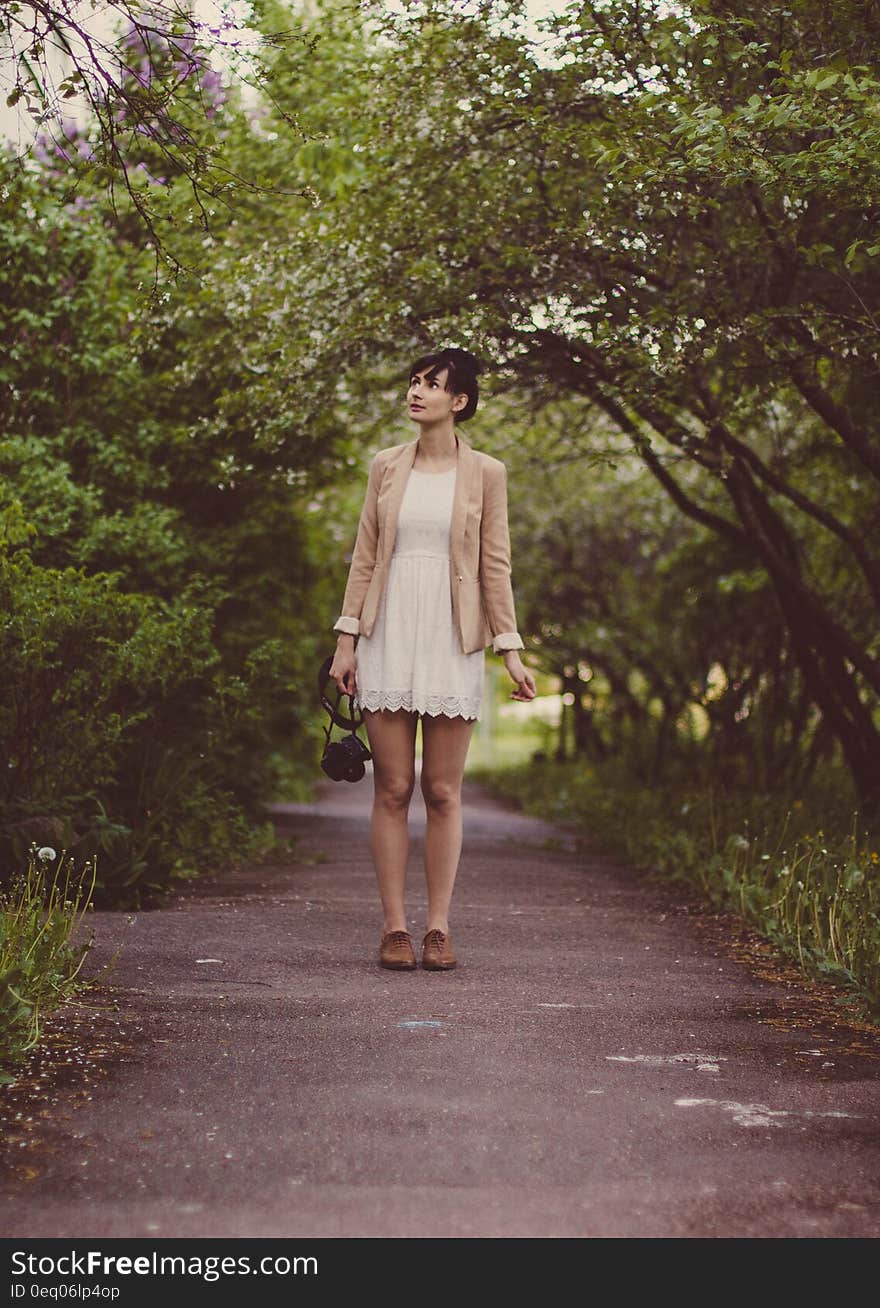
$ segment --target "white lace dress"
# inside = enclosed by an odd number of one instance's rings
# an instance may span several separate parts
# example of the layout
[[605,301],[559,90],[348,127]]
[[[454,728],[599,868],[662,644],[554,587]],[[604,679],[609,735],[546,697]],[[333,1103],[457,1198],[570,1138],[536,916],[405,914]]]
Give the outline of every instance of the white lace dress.
[[366,709],[408,709],[421,713],[479,719],[484,683],[484,650],[463,654],[453,622],[450,570],[450,529],[457,468],[441,473],[410,472],[399,513],[395,543],[372,635],[360,635],[357,643],[356,704]]

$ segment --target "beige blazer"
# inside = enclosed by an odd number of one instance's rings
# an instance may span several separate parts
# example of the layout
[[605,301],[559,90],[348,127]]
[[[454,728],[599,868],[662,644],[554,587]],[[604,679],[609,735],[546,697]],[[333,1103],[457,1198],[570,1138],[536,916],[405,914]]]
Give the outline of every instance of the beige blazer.
[[[450,533],[450,573],[453,619],[464,653],[477,652],[491,642],[495,652],[525,647],[517,629],[512,589],[506,467],[499,459],[474,449],[457,435],[458,459]],[[369,636],[373,630],[395,541],[399,511],[419,442],[414,440],[378,451],[372,462],[340,617],[333,630]]]

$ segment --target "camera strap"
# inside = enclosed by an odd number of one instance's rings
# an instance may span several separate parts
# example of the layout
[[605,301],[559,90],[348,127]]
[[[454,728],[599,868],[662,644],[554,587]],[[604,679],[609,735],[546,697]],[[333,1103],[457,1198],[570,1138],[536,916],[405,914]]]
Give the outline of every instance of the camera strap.
[[[326,691],[326,685],[330,678],[329,674],[333,661],[331,656],[325,660],[321,667],[318,677],[318,690],[320,702],[331,718],[331,722],[336,724],[355,734],[363,719],[357,711],[354,696],[337,689],[335,706],[331,701]],[[345,717],[340,711],[339,706],[342,700],[349,699],[349,716]]]
[[[319,672],[318,685],[320,702],[329,715],[329,723],[323,727],[325,735],[325,748],[330,742],[333,725],[338,725],[357,738],[357,732],[364,719],[358,710],[354,696],[336,688],[336,700],[334,705],[327,693],[326,686],[329,679],[329,671],[333,661],[332,657],[325,660]],[[340,709],[340,705],[344,699],[348,699],[348,718]]]
[[[343,692],[337,690],[337,698],[335,708],[330,714],[330,718],[327,724],[323,728],[325,735],[325,748],[330,742],[333,726],[340,722],[341,718],[338,711],[340,702],[344,698],[348,698],[349,702],[349,711],[352,722],[355,722],[356,716],[354,695],[347,695]],[[357,736],[357,725],[352,725],[350,729],[350,734]]]

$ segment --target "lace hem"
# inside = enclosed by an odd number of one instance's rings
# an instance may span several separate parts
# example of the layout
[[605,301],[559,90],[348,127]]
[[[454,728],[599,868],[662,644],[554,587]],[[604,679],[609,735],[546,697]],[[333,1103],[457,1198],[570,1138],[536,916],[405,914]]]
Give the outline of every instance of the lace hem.
[[385,709],[393,710],[404,709],[434,716],[443,715],[452,717],[457,716],[469,719],[479,719],[480,701],[475,697],[451,695],[421,695],[408,690],[403,692],[381,690],[356,693],[356,702],[359,707],[374,711]]

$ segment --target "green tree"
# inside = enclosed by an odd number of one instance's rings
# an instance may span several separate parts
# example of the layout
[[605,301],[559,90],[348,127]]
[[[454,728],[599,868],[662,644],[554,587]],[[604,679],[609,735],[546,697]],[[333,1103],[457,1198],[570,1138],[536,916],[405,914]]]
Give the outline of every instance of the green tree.
[[[575,4],[545,23],[543,50],[526,37],[519,2],[461,6],[412,0],[393,13],[372,5],[361,75],[347,80],[348,102],[335,111],[363,168],[363,180],[331,199],[297,235],[300,277],[286,303],[319,334],[322,349],[306,375],[306,395],[323,396],[330,379],[390,358],[402,345],[455,339],[490,356],[501,382],[532,396],[579,395],[624,435],[678,509],[767,576],[800,673],[866,802],[880,801],[878,624],[876,330],[880,246],[876,243],[878,18],[874,7],[858,4],[751,7],[703,1],[676,8],[634,1]],[[691,465],[706,474],[692,486],[678,470]],[[343,26],[358,21],[347,9],[328,6]]]
[[[34,149],[44,160],[66,164],[67,197],[72,200],[85,173],[102,188],[120,224],[141,232],[155,251],[155,291],[162,260],[176,273],[184,270],[174,238],[175,212],[168,200],[170,179],[182,177],[201,226],[210,232],[216,207],[233,200],[238,193],[262,189],[251,175],[233,168],[226,146],[228,110],[240,106],[243,88],[259,89],[264,98],[272,100],[271,51],[304,41],[299,26],[264,30],[258,42],[255,31],[242,25],[251,6],[219,0],[211,19],[202,19],[196,6],[156,0],[118,0],[92,7],[35,0],[19,0],[0,9],[0,83],[6,88],[6,106],[24,108],[37,135],[16,160],[26,168]],[[276,101],[275,111],[295,133],[298,125]],[[312,194],[306,185],[299,194]]]
[[[20,560],[9,574],[9,651],[31,629],[39,630],[46,666],[6,659],[10,715],[1,722],[8,754],[27,761],[7,775],[0,817],[7,822],[35,810],[65,812],[80,831],[94,820],[94,800],[118,830],[112,856],[121,880],[140,868],[131,885],[161,882],[175,869],[232,856],[247,843],[249,826],[286,778],[311,774],[315,765],[314,678],[324,645],[327,528],[314,504],[316,445],[313,438],[263,439],[248,415],[246,386],[266,380],[251,370],[238,327],[248,319],[221,276],[179,281],[159,304],[147,309],[141,292],[152,258],[145,239],[120,230],[105,192],[85,179],[72,202],[63,170],[38,164],[24,170],[7,157],[0,200],[2,311],[0,315],[0,508],[7,522],[24,524],[7,546]],[[53,734],[63,715],[67,724],[82,719],[82,767],[92,782],[87,804],[71,793],[71,750],[52,749]],[[56,631],[46,596],[65,596],[75,616]],[[132,648],[148,631],[155,658],[138,663]],[[89,589],[92,579],[110,575],[109,591]],[[275,399],[284,398],[286,379],[278,375]],[[204,237],[193,231],[186,237],[194,250]],[[140,857],[149,831],[150,860]]]

